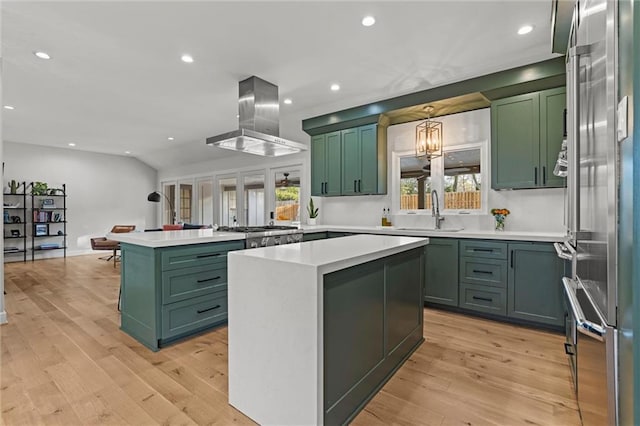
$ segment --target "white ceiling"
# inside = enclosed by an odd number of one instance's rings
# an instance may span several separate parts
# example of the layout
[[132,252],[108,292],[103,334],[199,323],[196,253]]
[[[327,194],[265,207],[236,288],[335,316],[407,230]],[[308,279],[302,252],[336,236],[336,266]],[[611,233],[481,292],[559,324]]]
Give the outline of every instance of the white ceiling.
[[[36,144],[122,155],[125,151],[156,168],[243,154],[234,153],[206,146],[204,138],[237,129],[238,81],[254,75],[280,86],[280,137],[308,143],[309,137],[300,129],[302,119],[551,58],[550,0],[522,1],[340,1],[255,2],[235,1],[56,2],[4,1],[2,5],[3,104],[16,106],[14,111],[2,110],[5,141]],[[522,24],[533,24],[535,31],[522,37],[515,34]],[[366,28],[359,23],[365,14],[375,15],[375,26]],[[40,49],[52,55],[52,60],[39,60],[32,53]],[[179,59],[184,52],[193,55],[195,62],[187,65]],[[328,87],[336,81],[343,89],[332,93]],[[293,105],[282,104],[284,98],[292,98]]]

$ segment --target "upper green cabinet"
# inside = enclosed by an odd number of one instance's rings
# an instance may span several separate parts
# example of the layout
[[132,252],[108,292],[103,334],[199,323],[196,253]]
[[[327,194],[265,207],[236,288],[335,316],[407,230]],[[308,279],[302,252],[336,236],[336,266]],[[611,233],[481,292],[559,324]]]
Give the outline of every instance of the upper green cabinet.
[[386,194],[386,145],[383,139],[378,137],[378,126],[374,124],[313,136],[311,140],[312,195],[321,196],[349,195]]
[[320,196],[333,195],[340,195],[341,173],[341,131],[331,132],[331,133],[314,136],[311,141],[311,151],[312,195]]
[[497,100],[491,104],[491,117],[492,189],[517,189],[551,187],[563,187],[566,179],[557,177],[552,174],[562,142],[564,130],[565,88],[561,87]]

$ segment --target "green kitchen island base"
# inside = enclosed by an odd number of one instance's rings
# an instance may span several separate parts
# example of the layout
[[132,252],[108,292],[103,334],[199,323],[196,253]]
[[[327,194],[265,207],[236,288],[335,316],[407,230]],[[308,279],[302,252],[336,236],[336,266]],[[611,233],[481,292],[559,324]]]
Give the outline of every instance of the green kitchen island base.
[[369,235],[347,237],[233,252],[228,255],[229,279],[229,403],[260,424],[346,424],[354,417],[423,341],[423,307],[424,247],[429,240],[421,238]]

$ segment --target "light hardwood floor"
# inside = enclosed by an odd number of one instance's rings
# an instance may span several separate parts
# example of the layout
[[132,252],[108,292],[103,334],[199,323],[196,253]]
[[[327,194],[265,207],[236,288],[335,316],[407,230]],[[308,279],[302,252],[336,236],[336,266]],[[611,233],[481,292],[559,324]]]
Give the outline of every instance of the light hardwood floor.
[[[1,422],[7,425],[61,424],[68,425],[103,424],[121,425],[188,424],[253,424],[251,420],[227,404],[227,328],[222,327],[153,353],[119,330],[117,304],[120,269],[91,255],[70,258],[5,264],[6,308],[10,323],[1,326]],[[355,425],[482,425],[579,425],[577,406],[572,393],[569,368],[563,350],[563,336],[440,311],[425,309],[425,342],[354,420]]]

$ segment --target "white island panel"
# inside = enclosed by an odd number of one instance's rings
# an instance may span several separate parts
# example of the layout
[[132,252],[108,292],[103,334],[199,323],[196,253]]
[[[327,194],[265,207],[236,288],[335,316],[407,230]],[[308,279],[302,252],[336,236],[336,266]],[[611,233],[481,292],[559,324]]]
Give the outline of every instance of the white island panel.
[[219,232],[212,229],[194,229],[192,230],[160,231],[150,232],[110,233],[106,237],[110,239],[121,242],[146,247],[156,248],[161,247],[169,247],[192,244],[198,244],[240,240],[245,240],[245,234],[236,232]]

